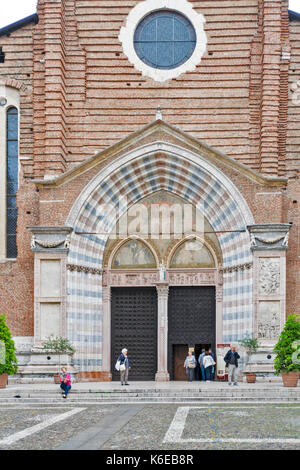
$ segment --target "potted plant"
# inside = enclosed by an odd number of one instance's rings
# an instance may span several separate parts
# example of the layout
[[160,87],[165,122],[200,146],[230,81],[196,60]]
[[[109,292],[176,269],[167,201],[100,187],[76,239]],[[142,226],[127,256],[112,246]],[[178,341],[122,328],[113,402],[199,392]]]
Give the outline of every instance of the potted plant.
[[[240,344],[246,348],[249,355],[250,355],[256,352],[259,346],[257,338],[253,338],[249,337],[240,341]],[[255,383],[256,381],[256,375],[255,373],[251,371],[251,363],[247,365],[248,370],[249,371],[245,372],[246,378],[247,383]]]
[[66,354],[74,355],[75,350],[68,339],[63,337],[54,337],[54,335],[50,335],[52,336],[47,337],[45,341],[43,342],[42,347],[46,350],[53,353],[58,354],[58,373],[54,375],[54,382],[59,385],[60,382],[61,357],[61,355]]
[[16,373],[18,368],[17,363],[17,359],[15,353],[16,352],[15,345],[8,327],[6,324],[5,317],[3,313],[0,317],[0,388],[5,388],[8,382],[8,375],[12,375]]
[[281,373],[284,387],[296,387],[298,383],[300,371],[300,362],[298,358],[299,354],[300,328],[300,315],[290,314],[287,319],[278,341],[274,348],[276,355],[274,362],[275,374],[278,375]]

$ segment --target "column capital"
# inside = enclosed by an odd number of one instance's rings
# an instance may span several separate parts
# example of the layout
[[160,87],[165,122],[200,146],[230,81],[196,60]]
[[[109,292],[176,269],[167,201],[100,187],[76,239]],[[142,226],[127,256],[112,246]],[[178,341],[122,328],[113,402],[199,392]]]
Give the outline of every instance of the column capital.
[[111,299],[111,290],[110,286],[103,286],[102,289],[102,298],[103,302],[109,302]]
[[156,287],[157,291],[159,297],[168,297],[169,291],[169,285],[166,283],[159,283],[155,285],[157,286]]
[[60,253],[68,253],[71,239],[71,234],[74,228],[67,226],[37,226],[35,227],[26,227],[33,233],[31,241],[31,247],[32,251],[37,252]]
[[274,224],[259,224],[246,226],[250,234],[250,246],[252,251],[267,250],[287,250],[288,246],[289,232],[293,224],[287,223],[278,223]]

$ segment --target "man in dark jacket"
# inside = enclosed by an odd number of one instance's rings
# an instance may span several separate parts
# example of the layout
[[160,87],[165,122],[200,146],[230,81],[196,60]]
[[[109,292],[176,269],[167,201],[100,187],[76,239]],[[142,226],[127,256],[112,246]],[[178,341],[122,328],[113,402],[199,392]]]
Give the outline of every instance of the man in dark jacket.
[[231,346],[231,348],[226,354],[224,358],[225,364],[226,362],[226,367],[228,367],[228,385],[231,386],[232,384],[232,374],[234,377],[234,385],[237,386],[238,374],[238,360],[240,357],[236,350],[236,346]]

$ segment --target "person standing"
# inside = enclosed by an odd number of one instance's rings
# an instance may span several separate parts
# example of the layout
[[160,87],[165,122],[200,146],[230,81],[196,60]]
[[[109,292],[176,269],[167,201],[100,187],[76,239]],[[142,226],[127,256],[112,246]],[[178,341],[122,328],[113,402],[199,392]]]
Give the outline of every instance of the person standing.
[[118,359],[120,366],[120,375],[121,385],[129,385],[128,381],[128,377],[129,373],[130,365],[129,359],[127,353],[128,355],[128,350],[125,348],[123,348],[121,354]]
[[212,369],[215,364],[215,362],[212,357],[207,350],[205,353],[205,355],[203,358],[203,365],[205,369],[206,382],[210,382],[212,379]]
[[198,360],[200,367],[202,379],[202,381],[206,381],[205,370],[204,366],[203,365],[203,359],[205,355],[205,349],[202,349],[202,351],[200,355],[199,356]]
[[[216,362],[216,358],[215,353],[211,350],[213,349],[209,348],[208,352],[211,357],[213,358],[214,362]],[[211,380],[213,380],[214,382],[215,378],[215,366],[213,366],[212,369],[212,375]]]
[[196,360],[194,356],[190,350],[189,349],[188,355],[185,360],[184,365],[184,366],[186,369],[186,371],[189,383],[190,382],[192,382],[194,373],[194,370],[196,366]]
[[62,373],[60,375],[60,387],[63,391],[62,394],[63,398],[67,398],[67,396],[71,388],[71,375],[67,372],[67,368],[66,367],[62,367],[61,369]]
[[236,350],[236,347],[232,345],[230,349],[226,354],[224,358],[225,364],[226,362],[226,367],[228,367],[228,385],[231,386],[232,384],[232,376],[233,374],[234,385],[237,386],[238,374],[238,359],[240,359],[240,357]]

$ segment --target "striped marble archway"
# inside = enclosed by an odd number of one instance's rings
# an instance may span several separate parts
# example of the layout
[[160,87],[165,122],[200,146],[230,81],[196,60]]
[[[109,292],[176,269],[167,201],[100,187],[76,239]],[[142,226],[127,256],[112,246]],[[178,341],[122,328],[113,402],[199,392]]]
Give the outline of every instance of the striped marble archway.
[[[223,343],[235,341],[253,332],[252,269],[237,269],[238,266],[252,265],[252,254],[250,248],[250,237],[245,227],[254,223],[253,217],[242,195],[228,177],[209,161],[200,155],[166,142],[155,142],[131,151],[108,165],[87,185],[76,201],[65,224],[73,226],[73,231],[67,263],[79,268],[68,271],[68,279],[67,334],[77,348],[75,363],[82,371],[101,371],[102,359],[101,355],[102,349],[102,259],[107,239],[114,226],[115,220],[112,216],[116,206],[121,205],[120,216],[132,205],[153,192],[164,190],[177,195],[193,205],[201,204],[204,214],[217,234],[222,251],[224,272],[223,279]],[[122,199],[126,195],[128,206],[122,206]],[[100,207],[105,203],[108,210],[104,214]]]

